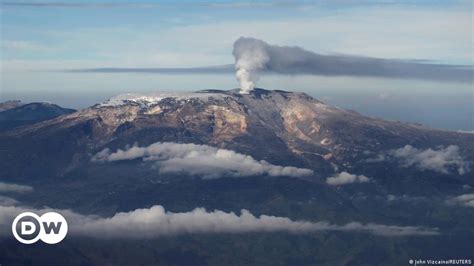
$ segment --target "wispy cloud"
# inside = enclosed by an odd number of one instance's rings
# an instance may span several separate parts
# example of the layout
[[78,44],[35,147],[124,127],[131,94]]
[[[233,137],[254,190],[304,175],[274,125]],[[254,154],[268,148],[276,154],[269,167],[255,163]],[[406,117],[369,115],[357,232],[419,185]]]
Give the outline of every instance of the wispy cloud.
[[51,49],[51,47],[46,47],[30,41],[16,40],[3,40],[1,43],[3,49],[7,50],[26,51],[31,51],[36,52],[45,51]]
[[65,72],[78,73],[139,73],[172,74],[229,74],[234,72],[234,68],[232,64],[227,64],[229,65],[209,66],[198,67],[182,68],[119,68],[113,67],[95,68],[75,69],[65,70]]
[[356,183],[366,183],[370,181],[371,180],[367,177],[363,175],[359,175],[351,174],[346,172],[342,172],[326,179],[326,183],[330,185],[336,186],[349,184]]
[[288,166],[280,166],[271,164],[263,160],[258,161],[248,155],[238,153],[230,150],[220,149],[206,145],[186,144],[163,142],[165,143],[158,142],[145,147],[134,146],[125,150],[119,150],[112,152],[108,149],[103,150],[94,156],[92,160],[97,162],[104,161],[108,162],[137,159],[141,158],[145,161],[153,161],[157,163],[160,173],[183,173],[191,175],[201,176],[206,179],[217,178],[227,176],[236,177],[261,175],[278,176],[289,176],[298,177],[312,175],[313,171],[309,169],[300,168]]
[[444,147],[440,146],[434,149],[430,148],[424,149],[417,148],[410,145],[406,145],[403,147],[387,151],[376,155],[376,156],[365,159],[364,162],[371,163],[377,163],[387,161],[398,161],[401,167],[415,167],[420,170],[424,171],[428,170],[446,174],[452,173],[452,170],[456,170],[459,175],[463,175],[470,171],[470,163],[464,159],[461,155],[459,146],[451,145]]
[[459,205],[469,207],[474,207],[474,194],[465,194],[461,195],[449,198],[446,202],[449,204],[454,205]]
[[18,201],[13,198],[9,197],[3,196],[0,195],[0,206],[11,206],[18,205],[19,203]]
[[469,171],[468,163],[463,159],[459,152],[459,146],[453,145],[444,148],[434,149],[429,148],[427,149],[419,149],[409,145],[403,147],[392,151],[389,154],[400,160],[403,167],[409,167],[413,166],[421,170],[428,170],[448,174],[450,173],[450,168],[455,168],[460,175],[462,175]]
[[455,132],[469,134],[474,134],[474,130],[458,130]]
[[0,182],[0,192],[7,192],[22,193],[29,192],[33,191],[33,188],[30,186],[21,185],[9,183]]
[[[391,237],[414,236],[427,236],[439,234],[438,229],[413,226],[401,226],[370,223],[365,224],[357,222],[352,222],[340,225],[324,222],[296,221],[283,217],[265,215],[255,216],[247,210],[241,210],[240,215],[233,212],[226,212],[218,210],[207,211],[203,208],[197,208],[189,212],[174,213],[165,210],[164,206],[157,205],[146,209],[138,209],[128,212],[117,213],[111,217],[105,218],[94,216],[81,215],[68,210],[51,210],[45,209],[32,211],[41,213],[49,211],[55,211],[62,214],[68,222],[70,234],[98,238],[129,238],[140,239],[155,238],[168,235],[191,234],[245,233],[286,232],[297,234],[325,231],[356,232]],[[13,218],[19,213],[32,210],[26,208],[0,206],[0,235],[4,232],[9,232]]]

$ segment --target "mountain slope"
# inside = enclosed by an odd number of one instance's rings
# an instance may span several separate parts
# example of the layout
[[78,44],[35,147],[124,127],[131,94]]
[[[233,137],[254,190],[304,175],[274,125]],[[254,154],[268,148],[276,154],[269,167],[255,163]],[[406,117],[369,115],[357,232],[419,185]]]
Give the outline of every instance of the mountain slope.
[[20,101],[16,100],[12,101],[8,101],[0,103],[0,112],[1,112],[14,108],[24,105],[25,104]]
[[0,130],[6,130],[14,128],[25,125],[28,125],[47,120],[63,115],[68,114],[75,112],[75,110],[71,109],[63,108],[59,106],[54,104],[44,103],[35,103],[23,104],[19,102],[7,102],[1,105],[0,114]]
[[[13,148],[19,145],[35,146],[34,151],[47,153],[51,156],[56,156],[50,149],[60,149],[57,160],[62,161],[63,167],[55,170],[56,174],[90,161],[92,156],[104,148],[116,149],[137,143],[144,146],[160,141],[204,144],[232,150],[277,164],[291,161],[293,166],[310,168],[316,170],[314,175],[323,177],[336,172],[357,168],[358,163],[384,152],[411,144],[419,148],[431,148],[455,144],[462,147],[461,154],[471,160],[474,153],[474,135],[431,129],[409,124],[366,117],[354,112],[330,106],[301,93],[257,89],[248,95],[242,95],[234,91],[205,91],[189,94],[162,94],[147,96],[123,95],[86,109],[4,134],[4,138],[8,138]],[[34,153],[20,155],[43,157]],[[27,157],[15,161],[30,161]],[[27,143],[30,139],[35,143]],[[21,172],[16,174],[23,177]]]
[[[121,95],[97,105],[52,119],[0,133],[0,181],[27,185],[35,188],[27,193],[5,194],[21,204],[37,208],[47,207],[109,217],[117,213],[149,208],[158,204],[173,212],[189,212],[197,207],[238,213],[244,208],[256,215],[272,215],[302,221],[325,221],[340,225],[356,221],[361,223],[436,228],[441,234],[434,236],[381,237],[351,232],[315,232],[304,234],[258,232],[242,234],[193,234],[146,240],[113,240],[69,237],[67,245],[57,246],[67,255],[49,256],[48,250],[39,245],[34,248],[44,264],[53,264],[51,257],[60,262],[75,260],[92,265],[114,264],[175,265],[177,260],[186,265],[198,262],[203,265],[242,264],[265,265],[360,265],[400,265],[413,258],[466,258],[474,252],[472,246],[474,209],[461,200],[473,193],[472,165],[474,158],[474,135],[440,130],[363,116],[355,112],[333,107],[302,93],[257,89],[246,95],[239,94],[236,90],[143,95]],[[1,261],[18,262],[18,254],[25,254],[24,247],[0,238]],[[283,171],[284,167],[311,169],[312,174],[296,175]],[[211,169],[212,178],[201,173],[203,168]]]

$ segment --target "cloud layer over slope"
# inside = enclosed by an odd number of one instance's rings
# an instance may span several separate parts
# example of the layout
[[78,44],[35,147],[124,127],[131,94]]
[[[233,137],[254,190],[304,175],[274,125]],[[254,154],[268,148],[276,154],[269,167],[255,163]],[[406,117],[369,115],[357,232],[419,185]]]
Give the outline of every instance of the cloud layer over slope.
[[119,150],[112,152],[108,149],[103,150],[93,157],[93,161],[112,162],[112,161],[129,160],[137,159],[141,158],[145,161],[156,161],[159,168],[160,173],[182,173],[199,176],[209,179],[218,178],[225,176],[237,177],[263,175],[276,176],[287,176],[298,177],[312,175],[313,171],[309,169],[299,168],[288,166],[279,166],[271,164],[263,160],[258,161],[250,156],[238,153],[230,150],[220,149],[206,145],[185,144],[166,142],[158,142],[145,147],[134,146],[125,150]]
[[33,211],[39,214],[50,211],[55,211],[62,214],[67,220],[70,234],[98,238],[134,238],[139,239],[154,238],[167,235],[206,233],[238,233],[261,232],[275,232],[304,233],[327,231],[356,232],[387,236],[435,235],[439,234],[436,228],[427,228],[412,226],[397,226],[367,223],[352,222],[342,225],[338,225],[325,222],[294,221],[289,218],[265,215],[256,216],[246,210],[242,210],[240,215],[230,212],[225,212],[217,210],[209,212],[202,208],[197,208],[189,212],[176,213],[168,212],[160,204],[147,209],[138,209],[128,212],[117,213],[108,219],[97,216],[89,216],[78,214],[68,210],[54,210],[50,209],[34,210],[19,207],[7,206],[0,206],[0,234],[8,232],[14,217],[22,212]]

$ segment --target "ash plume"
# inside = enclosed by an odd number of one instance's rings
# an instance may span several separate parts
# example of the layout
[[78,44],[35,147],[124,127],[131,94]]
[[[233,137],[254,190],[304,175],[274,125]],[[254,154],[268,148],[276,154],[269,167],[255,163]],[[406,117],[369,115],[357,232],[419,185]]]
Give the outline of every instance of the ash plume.
[[262,41],[255,39],[240,37],[234,44],[233,53],[235,60],[236,77],[240,83],[241,87],[241,93],[245,94],[254,89],[256,83],[258,79],[258,71],[267,68],[268,61],[270,61],[270,57],[268,53],[268,44]]
[[271,45],[261,40],[253,38],[241,37],[233,44],[233,53],[235,60],[236,77],[240,83],[241,93],[247,93],[255,87],[260,73],[267,72],[295,75],[300,74],[334,76],[351,76],[416,79],[455,82],[472,82],[473,72],[472,66],[433,64],[427,63],[421,60],[408,60],[388,59],[346,55],[325,55],[316,53],[297,47]]

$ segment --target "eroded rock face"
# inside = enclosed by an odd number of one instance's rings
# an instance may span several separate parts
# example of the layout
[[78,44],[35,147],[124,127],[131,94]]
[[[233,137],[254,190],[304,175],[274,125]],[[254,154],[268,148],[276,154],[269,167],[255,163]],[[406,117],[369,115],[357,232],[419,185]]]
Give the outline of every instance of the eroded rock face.
[[209,112],[213,119],[213,135],[214,141],[219,142],[224,140],[229,141],[233,139],[238,136],[245,134],[247,129],[247,121],[245,113],[241,108],[235,110],[232,108],[227,108],[223,106],[212,105],[208,107],[207,106],[206,111]]
[[287,132],[299,139],[312,143],[318,138],[321,127],[317,120],[317,115],[311,106],[301,105],[292,102],[283,108],[281,114],[284,121],[285,128]]

